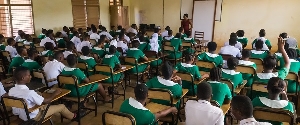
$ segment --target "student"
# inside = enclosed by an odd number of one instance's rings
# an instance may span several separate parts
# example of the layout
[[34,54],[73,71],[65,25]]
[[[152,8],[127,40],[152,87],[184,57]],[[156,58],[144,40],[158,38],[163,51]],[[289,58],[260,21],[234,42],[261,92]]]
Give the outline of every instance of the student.
[[[17,67],[13,75],[16,81],[16,83],[15,87],[11,88],[8,93],[9,96],[12,96],[18,98],[23,98],[26,102],[28,108],[31,108],[37,105],[48,104],[50,104],[53,99],[58,95],[61,93],[61,89],[57,88],[55,90],[51,95],[52,96],[43,97],[33,90],[29,90],[29,88],[25,85],[30,82],[31,78],[31,76],[29,70],[25,67]],[[46,118],[56,113],[59,113],[64,117],[71,120],[76,118],[77,114],[71,112],[62,104],[58,104],[60,105],[51,105],[48,110],[44,117]],[[12,107],[12,112],[13,110],[14,115],[18,115],[20,119],[24,121],[28,121],[27,116],[24,110],[20,108]],[[37,121],[42,117],[44,112],[41,110],[45,110],[46,107],[44,107],[40,110],[38,109],[30,113],[29,112],[30,119],[33,119]]]
[[211,85],[205,82],[203,82],[197,85],[197,100],[188,100],[185,105],[186,125],[224,125],[224,116],[223,111],[219,108],[215,106],[211,105],[210,100],[211,102],[212,90]]
[[21,31],[23,30],[18,30],[18,34],[14,39],[16,42],[20,40],[18,39],[21,39],[21,36],[20,35],[25,32]]
[[136,24],[132,24],[130,28],[125,32],[130,33],[132,33],[136,35],[138,34],[136,28],[137,30],[137,28]]
[[126,52],[128,49],[128,47],[126,43],[127,43],[125,39],[124,38],[124,34],[122,33],[120,33],[118,42],[117,43],[117,47],[121,47],[123,51],[123,53],[127,53]]
[[[245,50],[245,48],[242,52],[242,58],[243,59],[239,60],[239,64],[237,65],[249,66],[255,68],[253,69],[257,69],[257,67],[255,63],[250,61],[249,60],[251,53],[249,50]],[[253,82],[253,76],[254,78],[253,74],[249,74],[243,73],[242,72],[243,80],[247,80],[247,82],[245,86],[246,87],[251,87],[251,86]]]
[[174,52],[168,52],[169,54],[169,56],[166,56],[171,59],[176,59],[174,58],[178,59],[182,57],[182,52],[180,50],[182,49],[182,45],[181,34],[179,33],[177,33],[175,37],[172,39],[171,40],[171,46],[175,47],[175,54],[174,56]]
[[239,41],[242,45],[244,49],[246,47],[248,43],[248,39],[245,37],[244,36],[245,33],[244,30],[238,30],[236,33],[238,37],[237,36],[238,43]]
[[60,48],[66,48],[66,43],[61,32],[57,32],[55,36],[56,36],[56,41],[59,49]]
[[[140,45],[139,42],[140,41],[135,40],[133,41],[132,42],[132,48],[129,48],[127,52],[127,55],[125,56],[129,57],[133,57],[138,60],[148,61],[148,59],[142,51],[138,49],[139,45]],[[128,71],[131,73],[140,73],[145,71],[148,65],[149,64],[141,64],[143,65],[138,65],[137,70],[136,71],[136,67]]]
[[[222,56],[218,55],[216,52],[217,47],[217,43],[212,41],[213,42],[210,42],[207,44],[208,52],[205,52],[198,55],[198,60],[212,62],[216,65],[215,66],[220,68],[220,66],[221,68],[223,64],[223,60]],[[210,69],[202,68],[199,69],[202,71],[210,71]]]
[[233,97],[231,102],[230,104],[231,110],[231,114],[233,118],[239,121],[239,125],[272,125],[272,124],[265,122],[260,122],[256,121],[254,117],[253,116],[253,106],[250,98],[246,96],[240,95],[238,95]]
[[102,30],[99,34],[99,36],[104,35],[110,40],[112,40],[114,38],[107,32],[106,27],[102,27]]
[[132,115],[135,119],[136,123],[136,125],[155,125],[157,120],[166,116],[171,113],[175,114],[177,113],[177,109],[175,107],[171,107],[167,109],[165,109],[154,114],[144,107],[148,98],[148,89],[146,85],[144,84],[137,84],[135,88],[134,89],[135,98],[131,97],[130,98],[125,100],[121,105],[120,110],[120,112]]
[[81,52],[81,49],[85,46],[86,46],[90,49],[92,49],[92,46],[90,42],[89,43],[90,39],[90,35],[89,37],[87,34],[82,36],[83,41],[77,44],[76,48],[78,52]]
[[168,31],[171,30],[169,26],[166,26],[165,31],[161,33],[161,35],[163,38],[168,36]]
[[[191,54],[186,54],[185,59],[185,63],[178,63],[175,67],[174,72],[177,73],[175,72],[189,73],[193,75],[193,79],[196,80],[200,80],[202,78],[208,77],[208,75],[206,74],[202,77],[199,71],[199,70],[198,66],[194,65],[193,66],[195,56]],[[182,88],[189,89],[188,93],[187,94],[187,95],[192,96],[197,93],[197,85],[192,83],[188,81],[183,80],[182,83]],[[195,92],[194,94],[193,91]],[[192,89],[194,88],[194,90]]]
[[62,31],[61,32],[64,38],[68,38],[68,34],[69,30],[68,27],[64,26]]
[[4,51],[6,47],[3,43],[5,41],[5,37],[1,34],[0,35],[0,50],[3,51]]
[[[119,59],[115,54],[117,51],[116,47],[112,45],[112,46],[109,47],[109,54],[107,54],[103,57],[102,64],[107,65],[109,65],[112,69],[117,70],[115,69],[120,69],[122,67],[120,63]],[[113,79],[114,84],[115,83],[118,82],[120,79],[122,74],[120,72],[119,74],[115,74],[114,73],[113,78],[110,78],[104,81],[106,83],[111,83]],[[102,72],[103,73],[99,73],[102,74],[110,76],[110,73]]]
[[29,34],[25,34],[25,41],[22,43],[25,45],[31,45],[29,46],[34,47],[34,43],[32,42],[32,38]]
[[[288,99],[286,91],[286,84],[284,80],[278,77],[271,77],[267,85],[268,95],[267,97],[257,97],[252,100],[253,107],[265,107],[277,109],[281,109],[289,111],[292,113],[294,113],[294,107],[292,103],[288,101]],[[278,122],[266,121],[272,123],[272,125],[280,125],[283,123],[279,122]]]
[[[67,60],[68,66],[65,67],[61,73],[63,75],[73,75],[77,77],[78,83],[79,84],[87,83],[91,82],[89,80],[83,72],[78,68],[76,68],[77,61],[77,57],[73,54],[69,54],[71,55],[68,55]],[[98,91],[99,93],[103,98],[105,102],[107,102],[111,101],[110,97],[107,96],[103,87],[101,83],[95,83],[93,84],[92,84],[82,87],[78,89],[80,98],[81,97],[83,97],[87,95],[90,89],[93,91],[91,92]],[[71,93],[69,95],[73,97],[77,97],[77,93],[74,85],[65,85],[65,89],[67,89],[71,90]]]
[[145,41],[146,36],[145,38],[142,34],[139,38],[140,45],[138,49],[142,50],[142,51],[146,50],[150,50],[151,46],[149,44],[150,41],[148,37],[149,42],[148,43],[146,39]]
[[[73,27],[69,27],[68,38],[71,39],[75,36],[74,34],[75,30],[77,32],[75,28]],[[79,34],[78,32],[78,36],[79,38]]]
[[168,32],[168,36],[164,37],[165,40],[169,41],[174,38],[173,34],[172,36],[173,32],[174,31],[170,30]]
[[38,53],[35,49],[32,49],[28,50],[27,54],[29,58],[28,60],[27,58],[21,66],[28,68],[28,70],[32,72],[34,69],[40,69],[41,67],[35,60],[36,57],[38,57]]
[[48,82],[48,86],[50,87],[58,83],[57,80],[56,81],[58,75],[62,72],[63,68],[65,68],[65,65],[61,62],[64,61],[64,56],[62,52],[56,52],[54,55],[54,59],[51,61],[47,62],[43,68],[44,73],[45,71],[46,78],[47,80],[51,80],[51,82]]
[[116,27],[115,26],[111,26],[111,29],[109,33],[112,37],[115,37],[116,35]]
[[87,32],[89,36],[93,33],[92,29],[89,27],[87,27],[87,31],[85,32]]
[[81,37],[84,33],[82,28],[78,28],[79,37],[80,35]]
[[26,34],[24,32],[19,35],[20,37],[20,39],[17,39],[19,40],[15,42],[19,42],[23,43],[25,40],[25,36]]
[[25,47],[21,46],[17,47],[18,56],[17,54],[12,60],[9,66],[8,72],[11,73],[13,69],[13,67],[18,67],[23,64],[25,60],[24,59],[25,56],[27,56],[27,51]]
[[47,49],[40,54],[43,56],[52,57],[54,53],[53,52],[54,48],[52,43],[48,42],[45,43],[45,49]]
[[264,50],[263,49],[263,45],[264,45],[263,41],[259,39],[255,44],[255,48],[257,48],[255,50],[251,50],[251,56],[249,57],[253,58],[257,58],[262,59],[266,58],[269,54],[269,52]]
[[74,51],[76,55],[78,55],[74,44],[73,42],[67,42],[67,48],[63,53],[65,59],[66,59],[68,55],[73,54]]
[[235,47],[235,46],[237,42],[238,41],[234,38],[230,38],[232,39],[229,39],[229,45],[227,46],[222,47],[219,53],[221,54],[225,54],[232,55],[234,57],[239,57],[237,58],[241,57],[241,54],[239,49]]
[[[168,63],[170,62],[166,62],[161,66],[162,77],[160,76],[155,77],[149,80],[146,84],[148,88],[156,88],[170,90],[173,96],[173,98],[180,98],[182,95],[182,88],[181,86],[182,82],[180,77],[178,76],[174,76],[173,71],[173,67]],[[169,101],[156,99],[152,99],[151,102],[153,102],[165,105],[171,105]],[[175,106],[178,107],[179,107],[179,103]]]
[[76,48],[78,44],[82,42],[81,41],[79,37],[79,35],[77,31],[76,31],[73,33],[73,37],[70,41],[74,43],[74,44]]
[[98,54],[99,57],[102,58],[103,58],[105,54],[104,45],[104,41],[106,40],[102,39],[99,39],[98,42],[97,46],[95,46],[92,48],[92,52]]
[[88,71],[88,75],[90,76],[91,75],[94,75],[92,74],[94,73],[89,71],[93,70],[95,65],[97,64],[94,58],[93,57],[89,57],[90,53],[90,48],[87,46],[82,47],[82,51],[81,49],[82,55],[78,58],[78,62],[83,62],[87,63],[89,73]]
[[122,29],[122,27],[123,26],[119,25],[118,24],[117,29],[115,33],[117,37],[120,33]]
[[[238,43],[238,38],[236,33],[231,33],[230,36],[230,40],[236,40],[236,42],[234,46],[236,48],[240,50],[238,51],[242,51],[243,47],[243,46],[239,41]],[[225,42],[224,46],[226,46],[230,45],[229,42]]]
[[[152,42],[155,42],[155,46],[157,44],[160,46],[157,48],[161,48],[162,44],[162,39],[159,39],[160,35],[159,37],[159,30],[160,29],[156,28],[155,27],[154,32],[151,37],[152,40],[155,40],[153,41]],[[149,40],[150,44],[151,42],[151,40]]]
[[265,45],[263,46],[265,46],[266,44],[267,48],[264,47],[263,50],[268,50],[272,48],[271,42],[267,39],[265,37],[266,33],[264,29],[261,29],[259,33],[259,37],[255,39],[252,43],[252,48],[255,49],[255,44],[259,39],[263,41]]
[[[297,60],[298,56],[297,51],[295,49],[289,48],[290,49],[286,49],[287,54],[289,58],[290,63],[291,63],[290,65],[289,72],[292,72],[298,74],[298,73],[300,70],[300,62]],[[297,83],[299,81],[287,80],[288,82],[287,92],[290,93],[296,93]],[[298,91],[300,91],[300,88],[298,88]]]
[[38,38],[40,39],[44,39],[46,36],[44,35],[48,32],[47,31],[46,29],[42,28],[42,32],[43,33],[39,34]]
[[216,67],[215,67],[210,70],[210,74],[209,77],[210,81],[206,81],[211,85],[212,91],[212,100],[216,100],[221,107],[223,104],[229,104],[231,100],[232,96],[232,95],[231,91],[227,84],[220,82],[222,77],[222,70],[220,68]]
[[120,34],[124,34],[124,41],[128,43],[131,43],[131,39],[124,33],[126,33],[125,29],[122,29],[120,33]]
[[243,84],[243,78],[241,73],[240,72],[236,72],[235,70],[237,65],[238,65],[239,62],[237,58],[233,57],[232,57],[228,59],[227,62],[228,69],[222,69],[222,77],[224,78],[232,81],[234,86],[234,89],[238,87],[239,85]]
[[96,28],[92,28],[92,32],[94,32],[90,35],[90,39],[93,39],[97,41],[101,38],[100,37],[97,33],[97,29]]
[[98,25],[99,32],[102,32],[102,28],[105,26],[101,25]]
[[45,46],[43,45],[47,42],[51,42],[55,48],[56,46],[56,44],[53,39],[54,39],[52,31],[48,30],[46,34],[46,37],[45,38],[41,40],[40,45],[41,46]]
[[7,40],[8,46],[6,46],[5,51],[7,51],[11,54],[10,55],[12,59],[14,57],[18,54],[16,49],[15,46],[16,42],[15,41],[13,38],[8,38]]
[[[137,38],[141,38],[143,35],[144,40],[139,42],[145,42],[149,43],[150,41],[149,36],[147,34],[146,29],[143,29],[141,32],[141,36]],[[156,33],[157,33],[157,32],[156,31]]]
[[183,27],[179,27],[179,33],[181,33],[181,39],[183,39],[187,37],[187,36],[184,31]]

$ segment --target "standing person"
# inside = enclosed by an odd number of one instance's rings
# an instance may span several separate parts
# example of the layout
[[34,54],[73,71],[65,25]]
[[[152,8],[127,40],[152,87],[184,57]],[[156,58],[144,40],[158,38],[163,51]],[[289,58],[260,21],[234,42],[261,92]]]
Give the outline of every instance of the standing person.
[[193,25],[191,21],[191,20],[188,19],[188,14],[184,14],[183,18],[184,18],[181,22],[181,28],[182,26],[186,35],[189,31],[190,33],[192,28],[193,28]]

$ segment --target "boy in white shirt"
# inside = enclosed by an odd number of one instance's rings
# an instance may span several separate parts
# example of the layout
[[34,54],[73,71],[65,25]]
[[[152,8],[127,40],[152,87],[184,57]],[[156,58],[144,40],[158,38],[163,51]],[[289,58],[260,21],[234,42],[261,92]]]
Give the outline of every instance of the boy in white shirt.
[[114,38],[107,32],[106,27],[102,27],[101,29],[101,33],[100,31],[99,36],[104,35],[110,40]]
[[83,35],[83,41],[76,46],[77,51],[80,52],[81,52],[82,47],[87,46],[91,49],[92,49],[92,46],[90,42],[88,41],[90,40],[88,35]]
[[132,24],[131,26],[127,31],[127,33],[134,33],[136,36],[137,34],[136,26],[137,28],[136,24]]
[[168,36],[164,37],[164,39],[169,41],[174,38],[173,34],[172,36],[173,32],[174,31],[170,30],[168,32]]
[[[239,42],[237,41],[235,45],[235,47],[239,49],[241,52],[243,48],[243,45]],[[230,39],[237,39],[237,34],[235,33],[231,33],[230,35]],[[224,46],[228,46],[229,44],[229,42],[225,42]]]
[[11,58],[16,57],[14,56],[18,55],[17,51],[15,47],[15,43],[16,43],[14,39],[12,38],[8,38],[7,40],[8,46],[6,46],[5,51],[8,51],[10,54]]
[[87,31],[88,35],[91,35],[93,33],[90,27],[87,27]]
[[100,37],[97,33],[97,29],[96,28],[92,28],[92,32],[94,32],[90,35],[90,39],[93,39],[97,41],[101,38]]
[[168,31],[171,30],[169,26],[166,26],[165,31],[161,33],[161,35],[163,38],[167,36],[168,36]]
[[127,45],[125,41],[124,43],[124,35],[122,32],[119,36],[119,41],[117,43],[117,47],[121,47],[123,49],[123,53],[124,53],[128,50],[128,46]]
[[41,40],[40,45],[41,46],[45,46],[43,45],[47,42],[51,42],[55,48],[56,46],[56,44],[53,39],[54,39],[53,34],[51,30],[48,30],[46,34],[46,37],[45,38]]
[[229,45],[227,46],[222,47],[220,51],[220,54],[228,54],[234,56],[232,57],[236,57],[240,58],[241,57],[241,53],[239,49],[235,47],[236,42],[237,44],[237,40],[236,38],[233,38],[229,39]]
[[46,79],[51,81],[52,82],[48,82],[48,86],[50,87],[58,83],[56,79],[57,77],[62,71],[65,66],[62,62],[64,60],[64,56],[63,53],[58,51],[54,55],[54,59],[51,61],[47,62],[43,68],[44,71],[46,76]]
[[15,38],[14,40],[16,41],[20,41],[18,40],[22,38],[21,37],[20,35],[25,32],[21,31],[23,30],[18,30],[18,34]]
[[68,27],[64,26],[62,31],[61,32],[63,36],[63,37],[68,38],[68,34],[67,34],[69,31]]
[[76,47],[80,42],[81,44],[81,41],[79,37],[79,34],[76,30],[74,33],[73,31],[73,35],[74,35],[72,39],[69,41],[73,42]]
[[73,42],[67,42],[67,48],[63,53],[65,59],[66,59],[68,55],[73,54],[75,53],[73,53],[74,51],[77,56],[78,54],[76,50],[75,46]]

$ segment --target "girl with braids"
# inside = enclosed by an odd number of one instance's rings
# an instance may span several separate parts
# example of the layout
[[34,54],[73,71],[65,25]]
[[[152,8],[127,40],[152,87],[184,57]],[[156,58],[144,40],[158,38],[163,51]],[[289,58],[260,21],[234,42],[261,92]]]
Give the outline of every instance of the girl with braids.
[[[198,66],[194,65],[193,64],[195,57],[194,55],[190,54],[186,54],[185,59],[185,63],[178,63],[175,67],[174,73],[179,72],[185,73],[189,73],[192,74],[194,79],[196,80],[200,80],[201,78],[205,78],[209,76],[206,74],[202,76],[204,77],[201,77],[201,74],[200,74]],[[191,82],[183,80],[182,83],[182,88],[189,89],[189,92],[186,94],[190,96],[196,94],[197,92],[197,86],[196,84],[192,84]],[[192,86],[194,86],[194,94],[192,88],[193,90]]]
[[229,104],[232,98],[231,90],[229,88],[227,84],[220,82],[222,75],[222,70],[219,68],[216,67],[211,69],[209,77],[210,79],[210,81],[206,81],[211,84],[212,90],[213,91],[212,94],[213,94],[212,99],[213,100],[217,101],[221,107],[224,104]]
[[243,84],[243,78],[241,73],[239,72],[237,72],[235,71],[236,67],[239,63],[238,59],[234,57],[232,57],[228,59],[227,62],[228,69],[222,69],[222,77],[226,79],[228,79],[232,81],[234,85],[234,89],[238,86],[242,84]]
[[[300,70],[300,63],[297,59],[298,56],[296,55],[298,55],[296,50],[292,48],[290,48],[286,50],[287,54],[289,58],[289,60],[291,64],[290,63],[290,68],[289,72],[293,72],[297,74],[298,74],[298,73]],[[296,92],[297,82],[299,81],[296,81],[288,80],[288,85],[287,92],[290,93],[294,93]],[[300,89],[300,88],[298,88],[298,92]]]
[[[271,108],[282,109],[287,110],[293,113],[294,113],[294,108],[292,103],[288,101],[288,98],[286,92],[286,83],[281,78],[277,77],[273,77],[268,81],[267,88],[268,92],[268,96],[266,97],[257,97],[253,99],[252,103],[254,108],[257,107],[266,107]],[[277,122],[273,122],[267,121],[273,124],[271,125],[280,125],[283,123]],[[281,99],[283,100],[280,100]]]
[[[158,76],[153,78],[149,80],[146,84],[148,87],[149,88],[156,88],[170,90],[174,98],[180,98],[182,95],[182,88],[181,86],[182,82],[180,77],[178,76],[174,76],[173,69],[173,68],[169,63],[168,61],[164,63],[161,68],[162,76]],[[171,105],[169,101],[163,100],[153,99],[150,101],[157,103],[165,105]],[[178,104],[177,106],[179,106]]]
[[255,39],[252,43],[252,48],[255,49],[256,47],[255,48],[255,44],[258,40],[262,40],[264,44],[267,44],[265,45],[269,48],[263,48],[265,49],[269,49],[267,50],[271,49],[272,46],[270,41],[269,40],[265,38],[266,32],[264,29],[261,29],[259,32],[259,37]]

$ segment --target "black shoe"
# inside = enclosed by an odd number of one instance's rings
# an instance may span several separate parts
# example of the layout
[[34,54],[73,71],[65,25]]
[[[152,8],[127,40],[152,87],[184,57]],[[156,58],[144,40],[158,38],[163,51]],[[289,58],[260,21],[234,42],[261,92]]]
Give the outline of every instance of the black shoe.
[[73,118],[72,121],[77,121],[77,119],[82,117],[86,114],[86,110],[84,109],[83,109],[79,111],[79,115],[77,111],[76,112],[76,117]]

